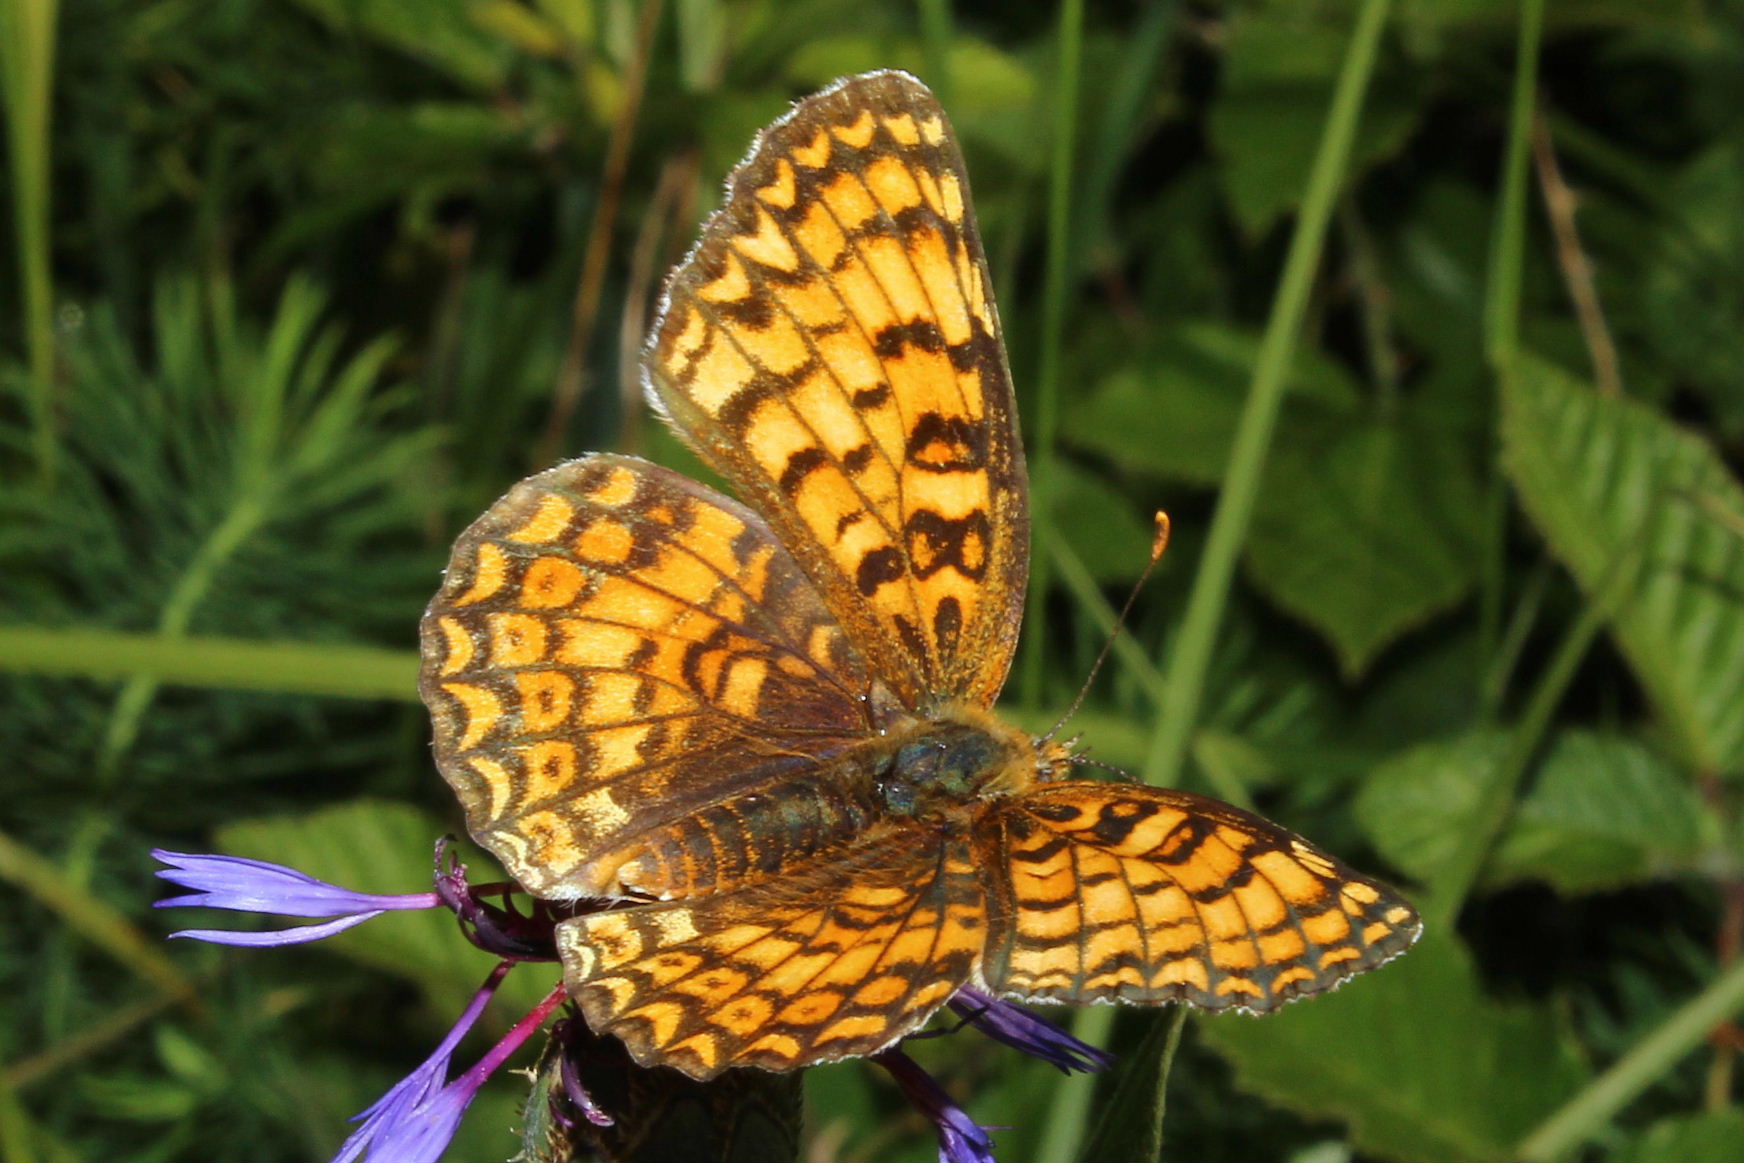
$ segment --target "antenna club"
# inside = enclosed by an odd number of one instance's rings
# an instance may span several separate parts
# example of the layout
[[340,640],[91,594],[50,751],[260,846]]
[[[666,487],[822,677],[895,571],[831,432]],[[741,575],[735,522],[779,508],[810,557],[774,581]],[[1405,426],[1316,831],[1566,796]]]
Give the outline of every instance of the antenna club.
[[1159,510],[1154,515],[1154,532],[1151,550],[1150,563],[1153,567],[1161,559],[1169,543],[1172,524],[1166,512]]

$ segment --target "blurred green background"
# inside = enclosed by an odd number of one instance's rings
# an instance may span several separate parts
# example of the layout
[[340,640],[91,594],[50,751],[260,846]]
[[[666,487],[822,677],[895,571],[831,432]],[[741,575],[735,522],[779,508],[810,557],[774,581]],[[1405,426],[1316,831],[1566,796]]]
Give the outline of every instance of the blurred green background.
[[[1094,1011],[1079,1030],[1124,1052],[1114,1077],[1074,1083],[968,1033],[923,1044],[925,1060],[998,1139],[1002,1161],[1157,1157],[1181,1160],[1744,1160],[1737,1065],[1744,923],[1744,490],[1744,4],[1624,0],[1086,4],[832,0],[0,0],[6,217],[0,283],[0,1160],[323,1159],[359,1111],[430,1050],[490,965],[437,916],[392,914],[330,943],[274,952],[163,944],[149,846],[261,856],[376,892],[424,888],[433,837],[461,829],[413,693],[415,626],[456,532],[519,477],[584,449],[620,448],[691,467],[639,402],[635,363],[655,292],[757,127],[838,74],[899,65],[935,85],[963,139],[1018,386],[1036,491],[1035,599],[1004,709],[1043,727],[1068,704],[1145,556],[1153,510],[1172,514],[1176,540],[1075,728],[1112,765],[1250,805],[1412,893],[1430,932],[1403,961],[1269,1019],[1192,1019],[1158,1108],[1158,1015]],[[874,1069],[851,1063],[810,1072],[806,1159],[929,1159],[932,1134]],[[506,1075],[479,1101],[450,1159],[507,1158],[522,1079]],[[516,1005],[549,984],[523,969]]]

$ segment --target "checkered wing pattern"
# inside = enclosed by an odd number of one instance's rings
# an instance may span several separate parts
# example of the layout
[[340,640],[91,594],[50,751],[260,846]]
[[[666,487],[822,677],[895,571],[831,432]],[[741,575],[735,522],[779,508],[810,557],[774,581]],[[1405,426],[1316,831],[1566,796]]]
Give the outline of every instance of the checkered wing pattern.
[[[787,853],[816,833],[855,827],[858,812],[820,774],[828,760],[870,731],[863,699],[870,684],[863,664],[794,562],[760,519],[743,507],[676,473],[624,456],[594,455],[562,465],[517,485],[457,540],[445,581],[423,620],[422,695],[432,711],[437,765],[459,795],[471,831],[530,892],[552,898],[625,894],[684,895],[720,888],[782,867]],[[753,809],[789,798],[794,802],[774,825]]]
[[968,844],[917,826],[878,830],[862,844],[804,875],[690,902],[662,902],[575,918],[559,927],[568,988],[594,1030],[616,1034],[642,1064],[671,1066],[700,1079],[739,1065],[785,1070],[877,1052],[920,1026],[968,979],[986,929],[982,890]]
[[1273,823],[1215,801],[1180,791],[1102,782],[1064,782],[1045,785],[990,808],[981,821],[982,866],[995,869],[989,910],[998,919],[989,935],[982,973],[991,988],[1010,997],[1065,1001],[1185,1002],[1210,1010],[1269,1011],[1291,999],[1325,990],[1406,950],[1421,931],[1416,911],[1392,890],[1359,874]]
[[960,155],[943,112],[927,89],[905,73],[856,76],[808,99],[761,134],[692,255],[673,276],[646,360],[650,394],[678,431],[770,521],[878,676],[911,708],[954,697],[986,707],[998,696],[1015,646],[1027,574],[1026,481],[1005,357]]

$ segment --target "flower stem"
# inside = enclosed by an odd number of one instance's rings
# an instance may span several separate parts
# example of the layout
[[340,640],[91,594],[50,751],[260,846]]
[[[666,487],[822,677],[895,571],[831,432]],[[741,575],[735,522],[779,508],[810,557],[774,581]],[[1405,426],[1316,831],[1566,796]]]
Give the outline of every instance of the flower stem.
[[463,1076],[469,1084],[477,1085],[496,1070],[532,1036],[567,998],[565,986],[560,982],[471,1068]]

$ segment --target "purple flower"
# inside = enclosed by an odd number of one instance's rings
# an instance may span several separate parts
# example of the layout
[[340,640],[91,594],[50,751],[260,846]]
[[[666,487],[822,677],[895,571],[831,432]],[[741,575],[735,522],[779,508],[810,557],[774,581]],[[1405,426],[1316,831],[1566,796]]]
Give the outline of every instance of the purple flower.
[[302,917],[335,917],[323,924],[274,931],[182,930],[170,935],[229,945],[267,947],[308,942],[325,938],[390,910],[425,909],[442,904],[436,892],[392,895],[366,894],[336,886],[278,864],[230,856],[185,854],[153,849],[152,856],[169,866],[155,875],[196,892],[155,902],[155,907],[201,907]]
[[[544,902],[534,902],[529,913],[522,913],[510,898],[509,885],[470,886],[462,864],[446,857],[446,842],[437,844],[434,892],[391,895],[366,894],[336,886],[282,865],[236,857],[153,851],[152,855],[168,866],[156,875],[195,892],[157,902],[157,907],[205,907],[303,917],[335,917],[326,923],[264,933],[188,929],[171,935],[233,945],[274,946],[318,940],[391,910],[446,907],[455,913],[468,940],[503,957],[433,1054],[355,1119],[362,1123],[342,1146],[333,1163],[349,1163],[362,1158],[400,1163],[434,1163],[451,1141],[461,1118],[487,1079],[542,1026],[567,995],[560,983],[474,1066],[450,1081],[448,1077],[455,1049],[477,1021],[513,964],[527,960],[557,960],[551,933],[559,916]],[[597,1108],[576,1081],[565,1079],[565,1091],[593,1123],[609,1125],[612,1118]]]
[[471,1068],[444,1085],[455,1048],[480,1016],[513,963],[506,960],[496,967],[453,1027],[429,1058],[356,1119],[363,1123],[340,1148],[332,1163],[349,1163],[363,1157],[395,1163],[435,1163],[453,1137],[463,1115],[489,1076],[540,1028],[553,1011],[566,999],[561,983]]
[[886,1069],[912,1104],[934,1122],[940,1143],[939,1163],[996,1163],[992,1140],[987,1131],[973,1120],[918,1063],[899,1050],[891,1049],[877,1054],[873,1059]]
[[948,1004],[953,1010],[986,1035],[1049,1063],[1066,1073],[1102,1071],[1112,1065],[1115,1059],[1112,1054],[1092,1046],[1010,1002],[995,998],[970,987],[964,987],[955,994]]
[[[989,1036],[1051,1064],[1064,1072],[1104,1070],[1114,1062],[1113,1056],[1078,1039],[1016,1005],[970,987],[962,987],[947,1004],[964,1019],[961,1025],[972,1025]],[[940,1145],[939,1163],[995,1163],[989,1130],[974,1121],[921,1066],[899,1050],[891,1048],[873,1058],[889,1072],[910,1102],[934,1123]]]
[[[449,1080],[455,1049],[481,1015],[510,968],[522,961],[557,961],[553,930],[576,907],[535,900],[523,910],[511,884],[472,885],[444,842],[437,845],[433,892],[377,896],[342,888],[281,865],[235,857],[152,851],[167,867],[156,874],[193,892],[157,902],[157,907],[204,907],[302,917],[333,917],[325,923],[269,932],[185,930],[171,935],[233,945],[276,946],[318,940],[391,910],[445,907],[454,913],[467,940],[502,959],[441,1043],[423,1063],[356,1118],[361,1124],[342,1146],[332,1163],[351,1163],[363,1159],[401,1163],[434,1163],[451,1141],[461,1119],[488,1077],[540,1028],[567,996],[561,983],[470,1069]],[[948,1003],[965,1024],[1067,1072],[1104,1070],[1114,1058],[1008,1002],[965,986]],[[876,1056],[910,1101],[936,1125],[942,1163],[995,1163],[991,1136],[921,1066],[894,1047]],[[552,1034],[564,1049],[560,1067],[561,1090],[573,1112],[598,1126],[610,1126],[614,1119],[588,1096],[572,1059],[586,1027],[560,1022]]]
[[496,967],[445,1038],[425,1061],[374,1104],[353,1119],[363,1124],[342,1146],[332,1163],[348,1163],[387,1129],[401,1125],[417,1111],[426,1108],[442,1089],[454,1050],[482,1012],[512,965],[505,961]]

